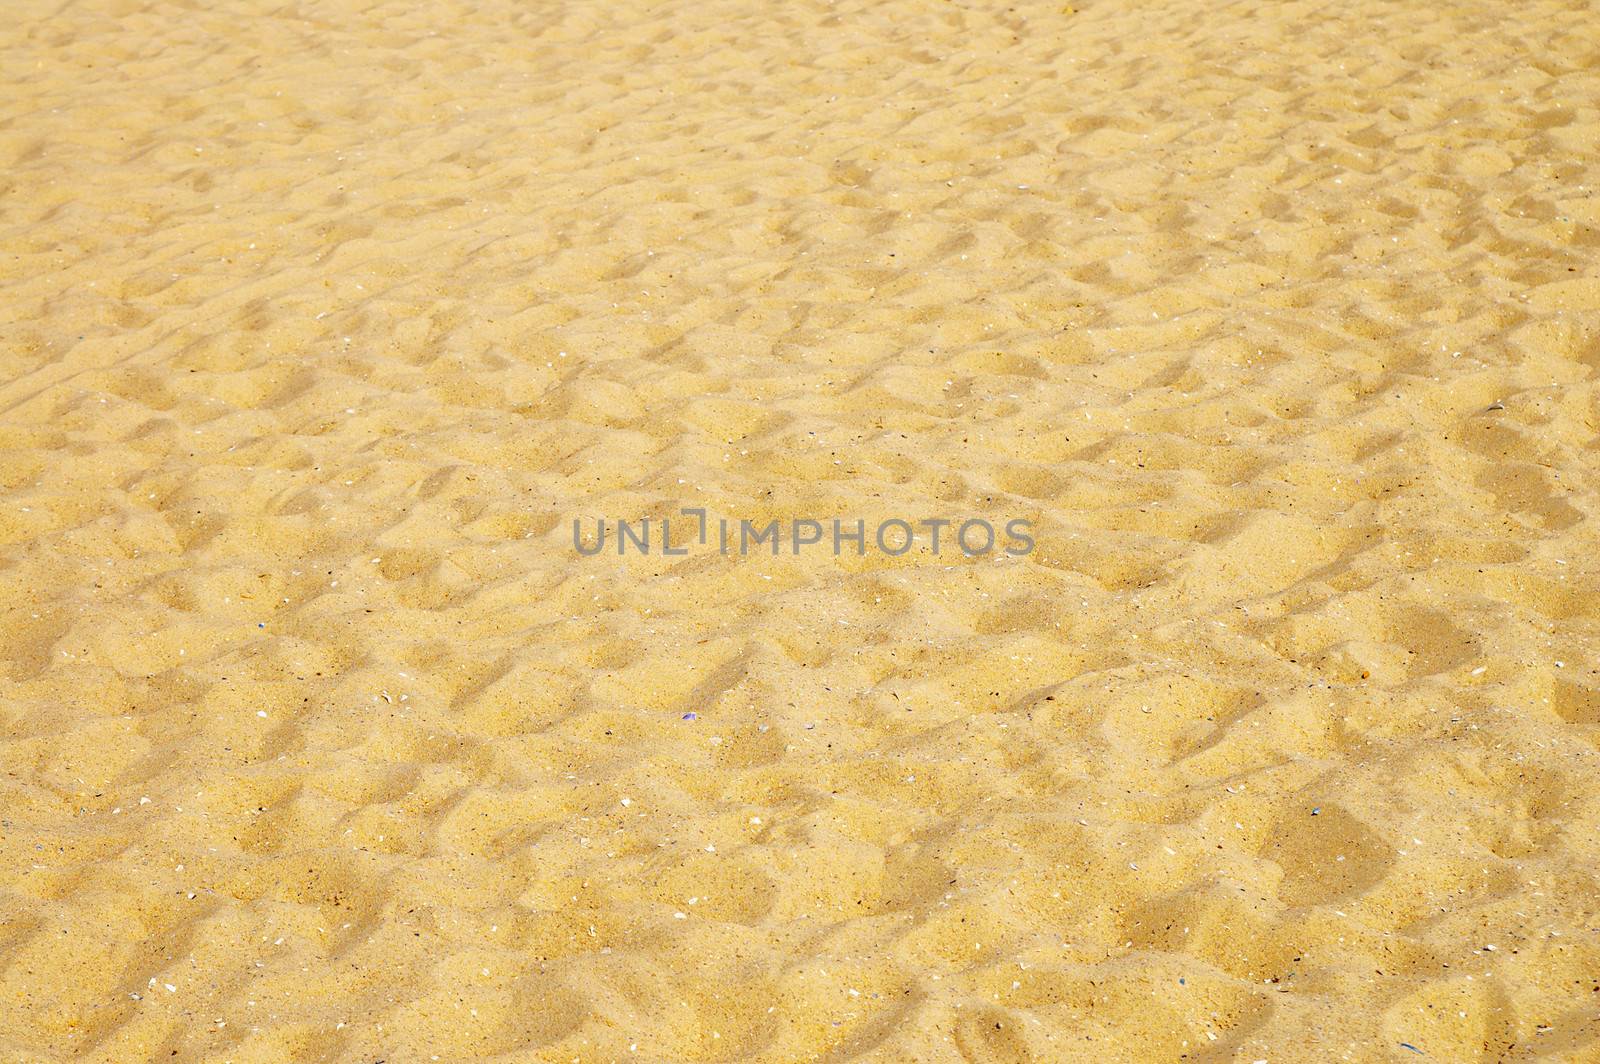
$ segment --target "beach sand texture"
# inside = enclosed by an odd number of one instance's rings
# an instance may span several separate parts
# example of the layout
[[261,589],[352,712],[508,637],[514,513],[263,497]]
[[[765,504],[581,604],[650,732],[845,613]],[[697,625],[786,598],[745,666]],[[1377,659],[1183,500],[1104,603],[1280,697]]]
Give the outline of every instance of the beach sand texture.
[[[1600,391],[1600,9],[1574,2],[952,3],[946,0],[284,3],[15,0],[0,31],[0,1061],[408,1064],[433,1061],[1600,1061]],[[1038,547],[1026,555],[576,555],[571,521],[669,516],[688,505],[737,519],[1027,518]]]

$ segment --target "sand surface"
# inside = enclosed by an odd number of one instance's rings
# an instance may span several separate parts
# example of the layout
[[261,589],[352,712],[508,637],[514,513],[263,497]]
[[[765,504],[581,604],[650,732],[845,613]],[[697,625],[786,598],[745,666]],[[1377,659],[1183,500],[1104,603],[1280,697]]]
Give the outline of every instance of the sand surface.
[[[0,1061],[406,1064],[434,1061],[1600,1061],[1600,12],[1591,3],[817,0],[173,2],[14,0],[0,23]],[[684,506],[746,518],[1031,520],[1032,554],[578,555],[571,521],[671,516]]]

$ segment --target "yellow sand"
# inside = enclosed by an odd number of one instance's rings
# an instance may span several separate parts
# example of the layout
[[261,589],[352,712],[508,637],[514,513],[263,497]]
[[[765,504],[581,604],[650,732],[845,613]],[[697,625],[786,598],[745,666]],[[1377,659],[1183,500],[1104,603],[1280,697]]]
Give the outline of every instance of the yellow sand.
[[[1600,389],[1600,12],[1591,3],[1422,0],[1238,3],[663,0],[216,3],[15,0],[0,19],[0,1061],[12,1062],[919,1061],[1600,1061]],[[578,556],[571,521],[669,516],[685,505],[738,519],[1028,518],[1039,545],[1030,556]]]

